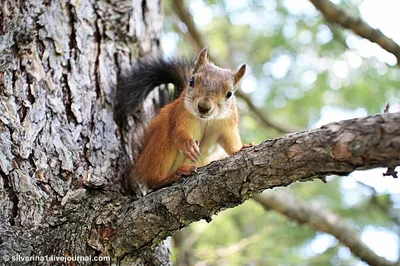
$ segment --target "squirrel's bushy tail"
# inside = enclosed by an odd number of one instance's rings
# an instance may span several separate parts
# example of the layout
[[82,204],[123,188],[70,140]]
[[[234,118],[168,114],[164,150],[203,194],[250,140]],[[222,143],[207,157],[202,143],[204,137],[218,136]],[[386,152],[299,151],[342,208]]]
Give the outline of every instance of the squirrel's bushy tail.
[[174,99],[177,98],[184,89],[189,81],[193,66],[191,62],[184,58],[165,59],[161,58],[148,58],[137,62],[135,66],[125,75],[120,77],[118,81],[117,88],[116,97],[115,116],[117,123],[122,124],[125,120],[127,115],[133,111],[139,104],[143,102],[150,92],[160,85],[171,83],[175,86]]

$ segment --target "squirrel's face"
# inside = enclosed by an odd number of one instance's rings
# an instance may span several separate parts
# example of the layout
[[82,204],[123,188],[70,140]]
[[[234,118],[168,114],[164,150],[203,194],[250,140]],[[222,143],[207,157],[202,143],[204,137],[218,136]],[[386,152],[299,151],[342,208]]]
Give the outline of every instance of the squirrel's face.
[[185,105],[188,111],[192,113],[195,116],[202,120],[223,119],[229,116],[231,111],[231,105],[234,100],[234,96],[235,88],[233,80],[233,74],[230,70],[222,69],[208,69],[208,70],[197,73],[191,77],[190,81],[185,93]]
[[246,66],[242,65],[238,71],[234,72],[228,69],[223,69],[208,62],[207,55],[207,48],[204,48],[197,59],[193,72],[193,74],[185,91],[185,105],[188,111],[201,120],[224,119],[230,116],[231,112],[231,105],[235,103],[234,93],[236,90],[239,82],[244,75]]

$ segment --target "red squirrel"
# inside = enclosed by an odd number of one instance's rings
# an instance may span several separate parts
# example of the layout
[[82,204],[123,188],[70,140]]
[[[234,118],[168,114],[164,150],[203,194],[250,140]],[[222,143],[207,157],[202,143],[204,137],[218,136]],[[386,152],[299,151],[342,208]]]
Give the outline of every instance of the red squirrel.
[[157,85],[168,83],[173,83],[178,90],[178,97],[172,102],[163,107],[151,122],[145,135],[143,149],[132,169],[133,176],[152,189],[163,187],[195,172],[197,167],[203,166],[216,159],[215,154],[217,147],[221,147],[229,156],[242,149],[242,144],[238,127],[239,119],[235,95],[239,82],[245,74],[246,68],[245,63],[236,71],[219,67],[210,62],[208,58],[208,49],[204,48],[199,54],[192,69],[189,63],[181,59],[172,60],[158,59],[138,63],[129,77],[129,81],[117,91],[117,101],[116,116],[122,117],[141,102]]

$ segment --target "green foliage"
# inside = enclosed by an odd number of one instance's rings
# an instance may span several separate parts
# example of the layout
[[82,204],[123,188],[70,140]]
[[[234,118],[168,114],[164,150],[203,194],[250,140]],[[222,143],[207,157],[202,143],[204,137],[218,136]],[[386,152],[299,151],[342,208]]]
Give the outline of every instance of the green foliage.
[[[200,31],[203,35],[212,55],[221,66],[234,68],[243,63],[247,63],[250,69],[242,83],[244,92],[248,93],[258,107],[275,121],[305,129],[313,125],[323,117],[323,111],[332,109],[351,113],[357,110],[366,115],[381,112],[386,103],[398,104],[400,100],[399,80],[400,70],[374,57],[365,59],[354,47],[354,34],[327,23],[310,3],[303,10],[290,6],[297,1],[256,0],[234,1],[195,0],[187,3]],[[298,225],[273,211],[266,211],[255,202],[250,201],[239,207],[225,211],[213,218],[212,223],[198,222],[189,228],[188,237],[195,240],[188,250],[201,265],[353,265],[360,261],[336,241],[321,252],[314,252],[309,244],[320,239],[320,235],[305,225]],[[395,209],[393,194],[385,193],[376,194],[359,183],[348,189],[344,184],[348,178],[333,177],[327,185],[319,181],[294,184],[284,190],[320,208],[331,210],[344,218],[360,230],[371,225],[396,234],[399,230],[399,224],[393,221],[398,218],[400,198]],[[241,113],[241,133],[244,141],[258,143],[277,136],[277,131],[262,127],[261,123],[253,116],[244,103],[239,101],[239,109]],[[177,20],[169,1],[166,1],[165,36],[173,33],[176,50],[186,54],[193,49],[181,33],[188,35],[187,29]],[[359,1],[339,1],[342,7],[358,16]]]

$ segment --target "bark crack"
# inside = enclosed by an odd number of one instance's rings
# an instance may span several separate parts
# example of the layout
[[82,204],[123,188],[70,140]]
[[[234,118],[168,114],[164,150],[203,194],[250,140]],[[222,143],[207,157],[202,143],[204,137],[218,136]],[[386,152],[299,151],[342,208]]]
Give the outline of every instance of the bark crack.
[[[69,60],[72,58],[76,61],[78,57],[78,54],[76,50],[77,48],[76,33],[75,24],[77,21],[76,22],[75,7],[70,3],[69,2],[67,10],[70,21],[69,22],[71,30],[69,38],[69,42],[70,58]],[[70,72],[71,68],[71,65],[69,61],[68,69]]]
[[3,187],[6,192],[8,196],[8,198],[12,203],[11,215],[10,216],[8,220],[11,226],[17,225],[16,224],[16,218],[18,215],[18,206],[19,200],[17,194],[14,190],[11,184],[9,179],[11,175],[7,175],[2,171],[0,169],[0,174],[4,183],[3,182]]
[[102,22],[101,17],[98,13],[96,8],[96,12],[95,12],[97,17],[95,21],[95,31],[94,35],[95,39],[95,43],[97,44],[96,49],[96,55],[94,71],[95,79],[96,94],[97,98],[101,98],[100,76],[100,69],[99,69],[101,50],[101,46],[102,34],[100,28],[101,20]]
[[118,56],[118,52],[115,52],[114,55],[114,61],[116,69],[116,79],[117,81],[120,76],[121,72],[121,67],[119,63]]
[[147,0],[142,0],[141,8],[142,12],[142,19],[147,29],[147,25],[146,18],[147,17],[146,15],[147,11],[148,13]]
[[6,19],[8,14],[7,13],[7,8],[6,4],[4,0],[1,0],[1,3],[2,7],[0,13],[0,34],[2,34],[4,33],[4,29],[6,24]]
[[[74,124],[78,124],[78,122],[75,115],[74,114],[71,106],[73,102],[72,97],[70,91],[70,87],[68,83],[68,75],[67,73],[63,73],[61,78],[61,82],[62,86],[61,86],[63,93],[63,104],[65,108],[66,116],[66,117],[69,123],[71,120]],[[71,63],[67,64],[70,65],[70,64]]]

